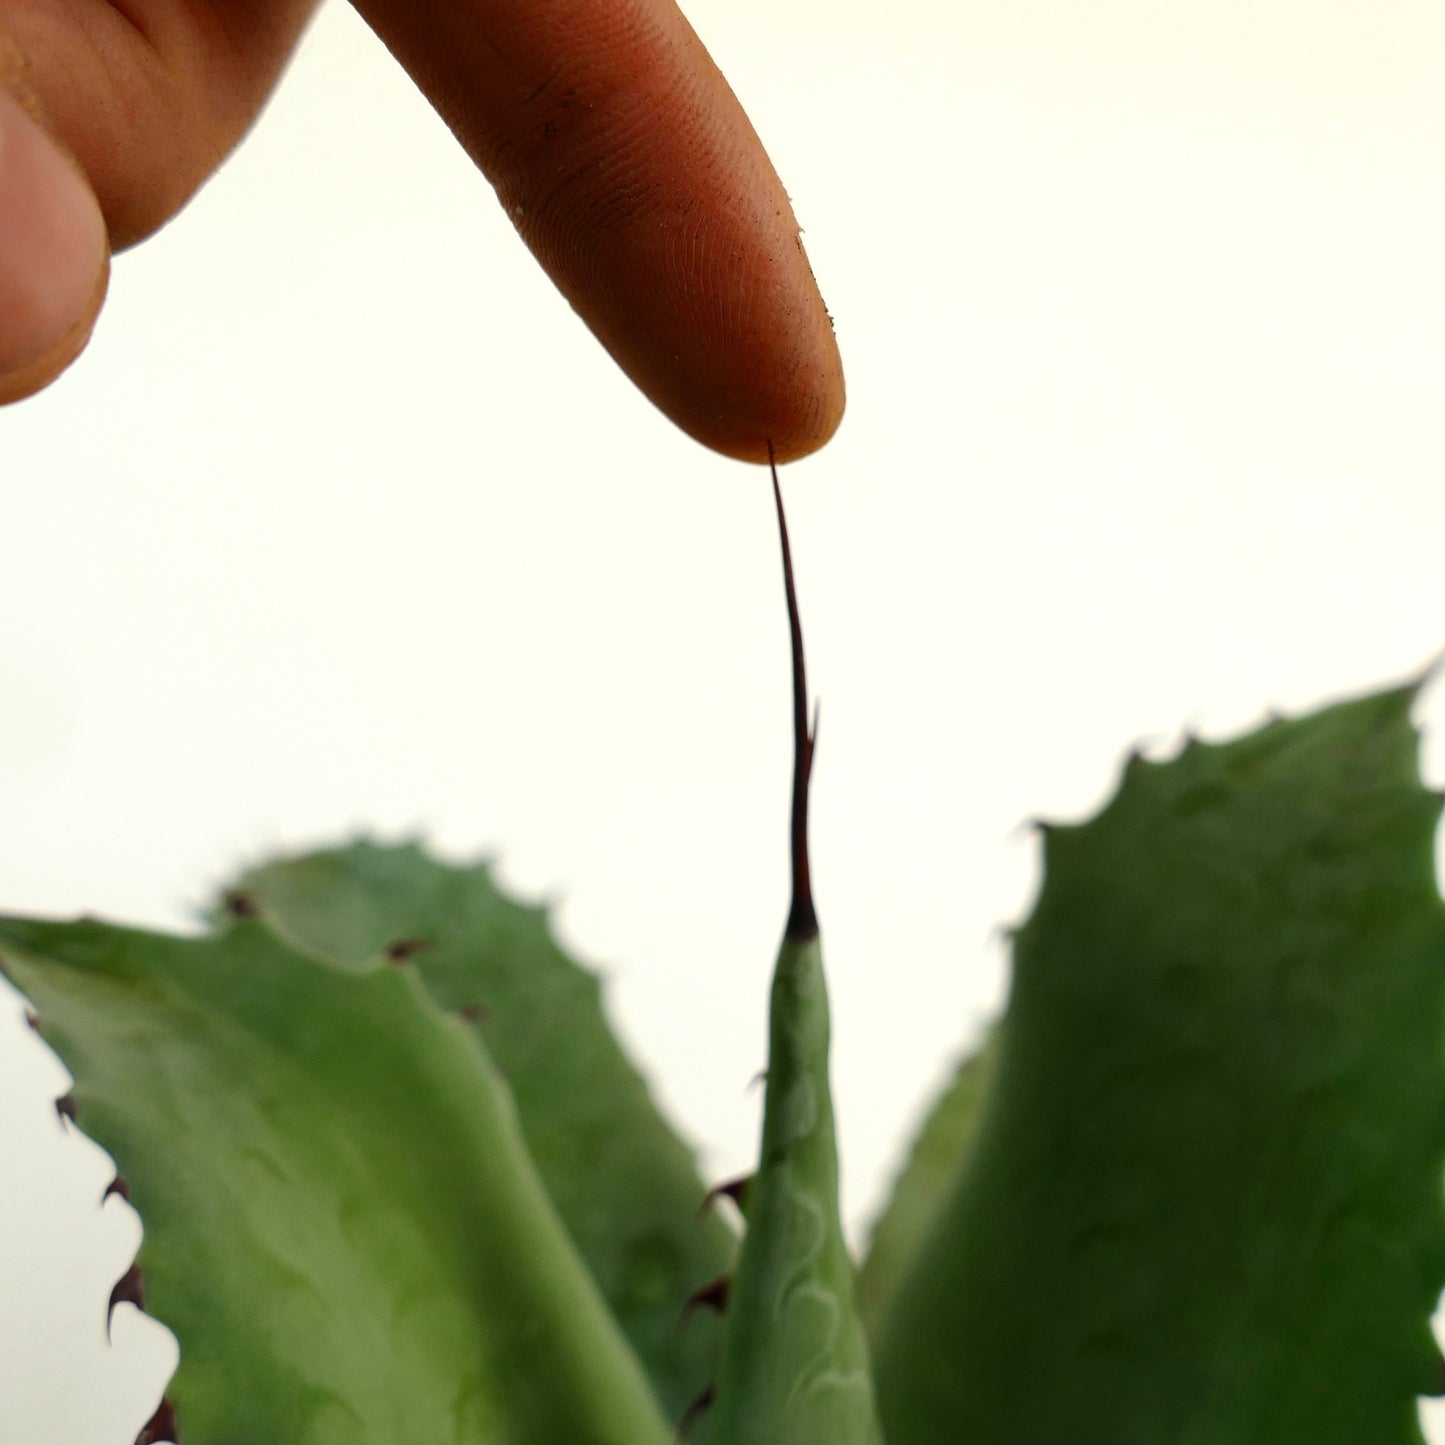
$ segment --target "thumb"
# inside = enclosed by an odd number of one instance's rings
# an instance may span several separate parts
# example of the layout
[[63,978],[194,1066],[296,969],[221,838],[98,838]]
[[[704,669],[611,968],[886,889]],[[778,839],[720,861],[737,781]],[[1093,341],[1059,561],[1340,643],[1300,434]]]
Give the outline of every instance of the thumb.
[[53,137],[25,80],[23,64],[0,34],[0,404],[18,400],[43,388],[75,359],[88,341],[105,292],[109,266],[107,230],[94,194],[80,170]]

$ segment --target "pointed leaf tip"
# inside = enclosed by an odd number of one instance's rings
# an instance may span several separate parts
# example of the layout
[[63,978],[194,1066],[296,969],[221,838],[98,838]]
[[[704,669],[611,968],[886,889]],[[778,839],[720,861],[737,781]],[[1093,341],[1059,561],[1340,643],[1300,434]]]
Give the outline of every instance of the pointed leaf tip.
[[713,1412],[705,1426],[707,1445],[881,1445],[863,1332],[854,1301],[853,1268],[840,1222],[837,1144],[828,1062],[831,1027],[823,962],[809,876],[807,800],[816,729],[809,731],[807,682],[789,539],[775,464],[770,467],[780,538],[791,645],[794,760],[791,825],[792,901],[770,991],[766,1092],[758,1170],[749,1185],[747,1228],[728,1292],[726,1331]]
[[790,839],[792,893],[785,937],[801,942],[818,936],[818,924],[811,888],[811,873],[808,840],[808,805],[815,736],[809,729],[807,684],[802,631],[796,592],[789,536],[776,465],[769,447],[770,473],[779,529],[792,660],[792,700],[794,739],[794,771]]

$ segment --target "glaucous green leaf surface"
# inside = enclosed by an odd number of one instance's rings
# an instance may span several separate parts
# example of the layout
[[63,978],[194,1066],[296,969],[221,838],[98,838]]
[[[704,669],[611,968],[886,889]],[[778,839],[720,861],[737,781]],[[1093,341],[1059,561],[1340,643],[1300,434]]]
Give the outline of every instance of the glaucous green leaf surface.
[[392,951],[407,954],[433,999],[449,1013],[464,1009],[508,1083],[527,1145],[547,1190],[625,1332],[648,1369],[670,1418],[678,1418],[712,1376],[721,1347],[717,1315],[695,1310],[680,1330],[680,1310],[691,1293],[731,1268],[738,1244],[716,1211],[698,1212],[706,1191],[690,1153],[660,1114],[604,1018],[599,979],[560,952],[542,909],[522,906],[498,891],[485,865],[450,866],[416,848],[357,841],[345,847],[271,862],[243,876],[230,896],[244,910],[254,910],[299,946],[354,968]]
[[890,1445],[1057,1445],[1061,1440],[1132,1445],[1419,1445],[1416,1395],[1442,1389],[1442,1364],[1427,1324],[1445,1276],[1445,1092],[1442,1088],[1442,1023],[1445,1019],[1445,917],[1433,874],[1438,801],[1420,787],[1408,688],[1268,726],[1229,746],[1190,745],[1174,762],[1130,761],[1116,797],[1092,823],[1044,829],[1045,883],[1032,917],[1016,936],[1012,989],[994,1077],[968,1162],[895,1299],[876,1354],[880,1407]]
[[853,1270],[839,1219],[837,1146],[828,1070],[830,1019],[820,946],[815,931],[809,939],[785,939],[773,980],[763,1138],[758,1168],[748,1186],[746,1232],[727,1308],[727,1331],[715,1405],[700,1431],[704,1445],[881,1445],[863,1332],[854,1301]]
[[899,1281],[913,1255],[926,1237],[935,1215],[953,1183],[973,1137],[984,1097],[992,1077],[996,1054],[995,1035],[991,1032],[959,1065],[916,1136],[884,1210],[873,1227],[857,1277],[857,1302],[868,1338],[877,1340]]
[[169,1391],[184,1445],[558,1445],[670,1445],[673,1430],[531,1167],[504,1082],[470,1028],[437,1006],[411,967],[386,964],[351,972],[291,948],[262,923],[243,921],[210,938],[175,938],[99,925],[0,920],[0,952],[9,973],[38,1009],[41,1031],[74,1075],[78,1123],[118,1161],[146,1230],[139,1256],[148,1308],[178,1334],[181,1365]]

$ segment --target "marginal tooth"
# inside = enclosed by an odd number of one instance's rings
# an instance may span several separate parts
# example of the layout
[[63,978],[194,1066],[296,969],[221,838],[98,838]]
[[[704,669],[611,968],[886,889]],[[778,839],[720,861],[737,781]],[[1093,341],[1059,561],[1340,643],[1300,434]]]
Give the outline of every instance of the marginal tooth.
[[457,1016],[470,1025],[490,1020],[493,1016],[493,1012],[488,1006],[478,1003],[471,1003],[460,1007],[457,1011]]
[[697,1213],[702,1214],[720,1197],[727,1196],[740,1209],[745,1208],[747,1192],[752,1181],[752,1175],[744,1175],[722,1182],[710,1190],[704,1198]]
[[109,1340],[114,1311],[119,1303],[129,1303],[140,1309],[144,1309],[144,1287],[141,1269],[133,1262],[112,1289],[107,1308],[106,1323],[106,1333]]
[[398,965],[403,964],[415,955],[435,947],[434,941],[423,938],[403,938],[388,945],[385,950],[385,956],[388,961]]
[[73,1093],[68,1092],[55,1100],[54,1105],[57,1115],[63,1120],[67,1120],[72,1123],[76,1123],[76,1101]]
[[701,1418],[713,1405],[716,1395],[716,1385],[710,1382],[688,1406],[677,1428],[674,1442],[682,1442],[687,1439]]
[[102,1196],[102,1202],[114,1195],[119,1197],[128,1202],[130,1201],[130,1191],[128,1183],[123,1175],[117,1174],[107,1187]]
[[697,1289],[685,1301],[678,1319],[678,1330],[685,1327],[698,1308],[706,1307],[721,1315],[725,1311],[731,1286],[731,1276],[722,1275]]
[[225,910],[234,920],[250,920],[258,918],[261,913],[260,899],[254,894],[240,889],[232,889],[223,894],[222,903]]
[[142,1429],[136,1440],[135,1445],[158,1445],[158,1442],[175,1442],[175,1445],[180,1445],[180,1438],[177,1429],[175,1410],[168,1398],[163,1397],[155,1413]]
[[41,1032],[41,1023],[39,1015],[33,1010],[27,1008],[24,1012],[24,1022],[31,1030],[38,1033]]

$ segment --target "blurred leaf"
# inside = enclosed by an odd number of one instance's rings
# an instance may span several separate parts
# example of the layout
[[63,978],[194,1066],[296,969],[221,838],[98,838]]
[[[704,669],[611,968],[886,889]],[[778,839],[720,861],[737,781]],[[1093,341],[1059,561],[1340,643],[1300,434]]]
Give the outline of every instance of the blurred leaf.
[[1442,1388],[1441,1361],[1428,1325],[1445,1273],[1443,1026],[1445,1019],[1445,916],[1433,874],[1438,801],[1419,785],[1409,687],[1266,727],[1228,746],[1192,745],[1169,764],[1131,760],[1115,799],[1093,823],[1046,829],[1044,890],[1016,942],[1012,991],[994,1078],[966,1165],[893,1302],[876,1354],[880,1404],[890,1445],[1046,1445],[1068,1440],[1131,1445],[1395,1445],[1421,1441],[1415,1396]]
[[312,1445],[492,1445],[502,1439],[522,1445],[670,1445],[671,1435],[643,1372],[566,1235],[527,1156],[504,1083],[469,1027],[439,1010],[412,970],[383,964],[351,973],[291,949],[261,922],[241,922],[212,938],[175,938],[99,925],[0,920],[0,946],[10,974],[39,1010],[41,1031],[73,1073],[79,1124],[117,1160],[146,1229],[138,1260],[145,1305],[178,1334],[182,1358],[169,1393],[185,1445],[272,1441]]
[[559,1213],[626,1333],[650,1373],[670,1418],[677,1418],[710,1378],[720,1350],[720,1323],[712,1313],[695,1312],[679,1330],[679,1313],[691,1292],[731,1268],[737,1240],[716,1211],[698,1212],[706,1192],[691,1154],[657,1110],[644,1081],[620,1048],[603,1011],[599,980],[559,950],[542,909],[519,905],[496,889],[486,865],[448,866],[410,845],[392,847],[361,840],[342,848],[273,861],[246,874],[229,894],[233,906],[258,912],[299,946],[354,968],[391,951],[406,956],[441,1009],[466,1012],[509,1085],[529,1152]]
[[898,1285],[914,1252],[918,1249],[958,1172],[975,1132],[984,1097],[991,1081],[996,1057],[996,1034],[990,1032],[972,1053],[962,1060],[944,1091],[936,1101],[916,1137],[882,1214],[873,1226],[857,1282],[858,1306],[870,1339],[877,1339]]

